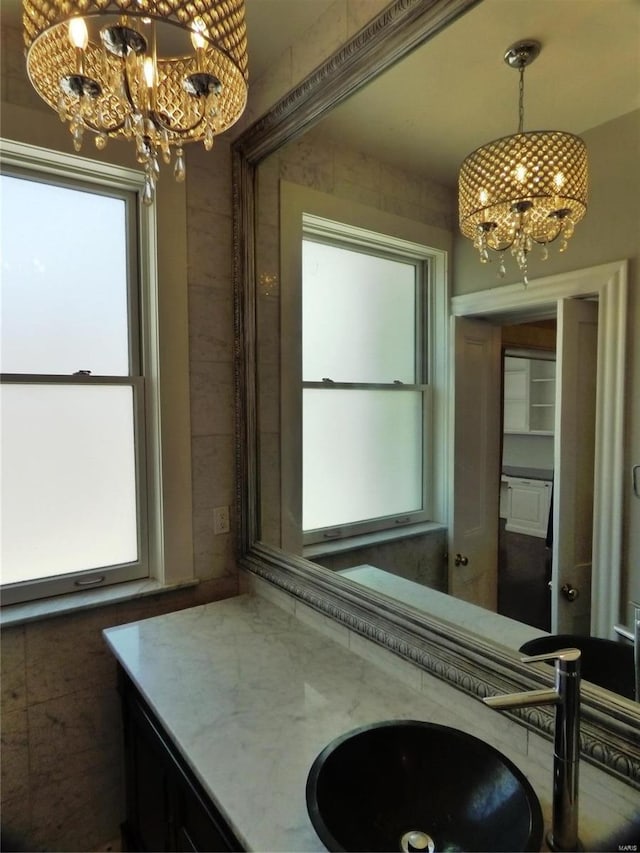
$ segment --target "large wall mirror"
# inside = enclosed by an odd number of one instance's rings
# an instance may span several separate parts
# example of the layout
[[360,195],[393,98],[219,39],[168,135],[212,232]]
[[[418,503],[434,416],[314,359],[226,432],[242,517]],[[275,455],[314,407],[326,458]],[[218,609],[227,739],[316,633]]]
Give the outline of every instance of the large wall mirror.
[[[614,1],[588,0],[580,6],[540,0],[525,5],[498,0],[402,0],[388,8],[234,143],[235,245],[241,564],[270,582],[474,695],[542,685],[546,673],[520,663],[520,643],[547,632],[610,635],[614,622],[629,623],[632,613],[626,602],[640,595],[640,503],[628,476],[639,435],[640,351],[631,332],[639,319],[637,230],[640,222],[637,156],[640,134],[637,42],[640,12],[634,0]],[[528,287],[510,258],[504,279],[496,279],[498,263],[481,265],[474,247],[458,235],[456,177],[462,158],[484,143],[517,130],[518,79],[502,60],[506,47],[522,38],[538,38],[544,49],[526,78],[525,129],[555,127],[584,135],[590,157],[591,207],[564,254],[531,260]],[[355,428],[352,448],[325,447],[313,488],[334,511],[356,477],[346,467],[362,450],[358,436],[376,432],[383,443],[393,431],[411,451],[403,457],[391,447],[370,451],[389,461],[390,508],[370,510],[369,516],[394,516],[391,526],[329,515],[316,524],[304,517],[302,463],[309,434],[319,441],[331,420],[353,421],[338,408],[327,415],[318,401],[340,392],[364,400],[360,424],[388,423],[386,429]],[[584,755],[616,774],[640,785],[639,708],[627,689],[584,682]],[[397,264],[407,276],[402,299],[372,285],[363,304],[347,273],[320,283],[316,303],[307,296],[307,336],[301,292],[302,269],[313,280],[318,250],[341,259],[338,266],[365,259],[367,280],[375,281],[375,264]],[[368,336],[393,357],[369,374],[350,360],[360,345],[366,353]],[[549,733],[551,715],[538,708],[519,714],[528,725]],[[412,483],[411,471],[428,462],[428,488]],[[465,354],[465,340],[482,341],[483,362]],[[395,422],[381,401],[390,383],[394,389]],[[467,533],[483,525],[493,532],[479,546]],[[313,339],[319,359],[305,376],[309,346]],[[571,350],[573,327],[588,328],[587,336]],[[617,46],[615,62],[601,36],[605,28]],[[500,568],[509,550],[516,577]],[[535,594],[522,583],[534,572]]]

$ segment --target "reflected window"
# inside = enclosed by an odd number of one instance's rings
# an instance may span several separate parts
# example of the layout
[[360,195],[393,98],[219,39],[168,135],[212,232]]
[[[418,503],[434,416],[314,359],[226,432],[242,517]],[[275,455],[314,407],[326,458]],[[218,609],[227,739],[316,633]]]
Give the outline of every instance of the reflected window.
[[0,175],[3,206],[2,255],[1,416],[2,583],[4,601],[24,600],[146,575],[144,460],[143,381],[140,354],[136,205],[135,193],[49,177],[41,172],[18,171]]
[[334,234],[326,221],[317,229],[315,217],[304,224],[302,259],[302,516],[304,541],[310,543],[428,519],[430,510],[430,390],[428,382],[427,339],[429,266],[427,249],[368,232],[366,242],[358,229],[337,228]]

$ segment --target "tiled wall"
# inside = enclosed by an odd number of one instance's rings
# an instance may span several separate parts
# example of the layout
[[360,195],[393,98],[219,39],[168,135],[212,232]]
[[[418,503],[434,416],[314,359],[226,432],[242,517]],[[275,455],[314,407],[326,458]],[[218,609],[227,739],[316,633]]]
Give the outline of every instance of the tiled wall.
[[29,850],[90,851],[118,838],[123,812],[122,748],[115,661],[101,638],[102,629],[237,594],[237,579],[229,577],[174,592],[3,629],[1,639],[2,670],[1,695],[2,750],[1,809],[3,850]]
[[309,557],[313,562],[335,571],[345,569],[364,564],[373,566],[403,578],[443,592],[447,592],[447,570],[446,553],[447,547],[446,530],[442,528],[428,533],[372,544],[342,553],[329,553],[319,556]]
[[[193,146],[188,153],[187,184],[187,231],[191,418],[192,483],[194,562],[195,575],[200,578],[219,577],[235,573],[235,449],[233,347],[233,298],[231,261],[232,225],[231,202],[231,161],[229,141],[219,139],[214,151],[209,154],[200,146]],[[219,506],[230,506],[231,533],[213,536],[213,508]]]

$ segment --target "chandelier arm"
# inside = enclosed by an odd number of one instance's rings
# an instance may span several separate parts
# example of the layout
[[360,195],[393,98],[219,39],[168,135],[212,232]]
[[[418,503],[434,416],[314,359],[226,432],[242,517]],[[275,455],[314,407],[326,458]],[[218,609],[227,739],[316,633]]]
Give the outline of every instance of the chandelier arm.
[[[201,114],[193,124],[185,128],[175,128],[165,121],[163,115],[155,110],[149,110],[148,115],[156,127],[165,130],[169,133],[180,135],[188,135],[197,129],[202,123],[204,119],[206,109],[204,105]],[[133,98],[129,81],[126,61],[123,57],[123,69],[124,91],[128,102],[132,110],[136,111],[140,111]],[[124,126],[123,122],[117,129]]]
[[503,246],[492,246],[487,239],[487,247],[493,251],[498,253],[502,253],[512,248],[515,242],[515,239],[508,243]]
[[89,129],[96,133],[113,134],[123,129],[124,125],[124,121],[118,123],[109,127],[97,125],[92,122],[86,118],[83,119],[85,123]]
[[124,87],[123,87],[126,98],[131,109],[134,113],[137,112],[143,115],[143,110],[139,108],[133,97],[129,79],[126,58],[122,56],[123,75]]
[[559,221],[557,232],[550,239],[544,240],[540,240],[536,239],[533,235],[530,235],[532,241],[539,245],[545,246],[550,244],[554,242],[559,238],[562,233],[563,229],[563,222]]
[[205,116],[205,108],[203,107],[201,115],[198,118],[191,126],[184,128],[174,128],[163,120],[163,115],[155,111],[150,111],[149,115],[156,126],[166,130],[167,132],[180,135],[185,134],[190,134],[200,126],[204,120]]

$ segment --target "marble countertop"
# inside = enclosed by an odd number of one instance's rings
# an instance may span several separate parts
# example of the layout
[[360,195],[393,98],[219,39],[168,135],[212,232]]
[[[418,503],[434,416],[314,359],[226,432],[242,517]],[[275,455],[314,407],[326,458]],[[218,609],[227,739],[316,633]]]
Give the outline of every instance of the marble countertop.
[[340,574],[356,582],[431,615],[442,621],[448,622],[515,651],[528,641],[546,635],[547,632],[532,627],[481,607],[398,576],[370,565],[360,565],[352,568],[341,570]]
[[[334,638],[304,623],[303,618],[257,595],[245,595],[105,630],[106,641],[246,849],[265,851],[320,851],[324,849],[308,818],[305,799],[306,778],[314,758],[331,739],[359,726],[384,719],[415,718],[463,729],[493,743],[520,766],[533,783],[548,821],[551,780],[551,746],[543,741],[535,756],[528,755],[532,741],[525,729],[445,684],[332,622]],[[588,842],[600,834],[604,826],[616,826],[630,807],[625,785],[602,786],[599,770],[592,788],[606,799],[589,804],[589,814],[595,830],[582,839]]]
[[553,470],[549,469],[515,466],[509,466],[505,465],[502,469],[502,475],[516,477],[527,479],[534,479],[546,481],[553,481]]

